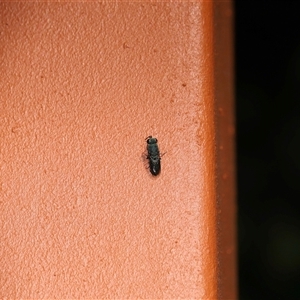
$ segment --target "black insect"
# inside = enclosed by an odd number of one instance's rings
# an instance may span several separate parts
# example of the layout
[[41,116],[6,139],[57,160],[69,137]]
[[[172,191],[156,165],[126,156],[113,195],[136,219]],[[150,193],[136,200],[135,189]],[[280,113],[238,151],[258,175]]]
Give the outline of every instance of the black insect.
[[147,158],[149,161],[149,168],[152,175],[156,176],[160,173],[161,169],[161,165],[160,162],[161,158],[159,150],[157,143],[158,142],[157,139],[152,137],[153,136],[149,136],[146,138],[147,144],[147,151],[148,153]]

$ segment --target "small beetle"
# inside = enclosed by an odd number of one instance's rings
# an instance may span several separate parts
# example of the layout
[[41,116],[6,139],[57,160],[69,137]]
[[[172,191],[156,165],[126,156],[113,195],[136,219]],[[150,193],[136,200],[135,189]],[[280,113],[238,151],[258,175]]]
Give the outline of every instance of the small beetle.
[[157,143],[158,142],[157,139],[152,137],[153,136],[149,136],[146,138],[147,144],[147,151],[148,153],[147,158],[149,161],[149,165],[150,171],[152,175],[157,176],[160,172],[161,168],[160,161],[161,158],[159,150]]

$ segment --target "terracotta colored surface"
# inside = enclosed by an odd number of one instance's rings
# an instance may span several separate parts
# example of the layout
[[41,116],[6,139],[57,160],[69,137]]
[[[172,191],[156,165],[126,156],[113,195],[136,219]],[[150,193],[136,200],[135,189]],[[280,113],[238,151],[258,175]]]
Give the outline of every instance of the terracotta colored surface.
[[[217,243],[222,228],[217,229],[217,197],[223,210],[220,191],[216,187],[216,149],[226,137],[218,138],[214,118],[214,51],[213,2],[204,1],[193,3],[11,3],[0,3],[1,24],[0,163],[0,226],[1,230],[0,267],[0,299],[26,299],[216,299],[222,278],[218,264],[225,256],[218,256]],[[146,146],[145,138],[150,135],[157,137],[162,154],[162,173],[157,177],[151,176],[142,156]],[[233,240],[223,238],[219,246],[224,242],[228,250]],[[224,273],[233,262],[232,255],[227,266],[222,263]],[[231,103],[225,108],[231,118]],[[233,229],[230,219],[228,229]],[[226,221],[221,218],[221,227]]]
[[233,12],[231,2],[227,1],[216,1],[214,4],[214,18],[215,24],[214,37],[215,45],[214,49],[215,55],[215,87],[216,118],[217,180],[218,225],[218,241],[219,263],[219,282],[218,286],[220,299],[235,299],[237,296],[237,277],[236,258],[237,254],[236,245],[236,215],[235,192],[235,168],[234,145],[235,131],[233,103],[234,86],[233,85],[233,23]]

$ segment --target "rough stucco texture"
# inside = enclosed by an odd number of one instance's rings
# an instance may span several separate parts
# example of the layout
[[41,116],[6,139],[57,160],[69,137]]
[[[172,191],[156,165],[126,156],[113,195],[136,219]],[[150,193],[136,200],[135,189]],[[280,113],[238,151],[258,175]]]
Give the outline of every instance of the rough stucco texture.
[[[190,3],[15,3],[0,3],[1,25],[0,172],[0,299],[22,299],[215,299],[217,288],[215,172],[213,107],[212,6],[210,2]],[[150,135],[156,136],[162,154],[162,173],[156,177],[151,176],[145,161],[145,138]]]

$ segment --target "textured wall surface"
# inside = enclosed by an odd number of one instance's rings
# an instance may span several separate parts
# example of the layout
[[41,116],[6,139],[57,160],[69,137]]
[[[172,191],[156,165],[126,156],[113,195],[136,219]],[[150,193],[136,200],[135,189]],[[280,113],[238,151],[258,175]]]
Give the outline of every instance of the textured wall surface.
[[[0,3],[1,24],[0,141],[0,299],[29,299],[215,299],[217,295],[217,217],[215,155],[216,141],[214,115],[213,5],[210,1],[191,3]],[[156,177],[151,176],[145,161],[145,138],[150,135],[157,137],[162,154],[162,173]]]

